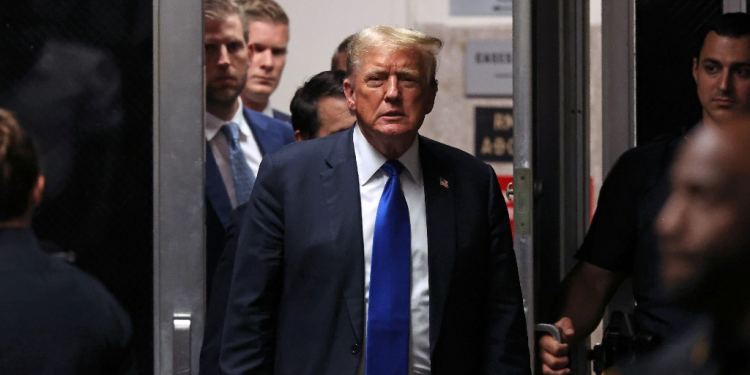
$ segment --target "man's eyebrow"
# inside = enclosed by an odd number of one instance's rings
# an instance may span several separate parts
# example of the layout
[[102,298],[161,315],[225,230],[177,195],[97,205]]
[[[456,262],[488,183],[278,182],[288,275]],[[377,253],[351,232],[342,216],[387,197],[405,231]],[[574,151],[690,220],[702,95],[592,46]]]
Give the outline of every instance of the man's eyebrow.
[[717,60],[709,57],[706,57],[701,60],[701,64],[708,63],[714,64],[721,65],[720,61]]
[[740,61],[738,62],[733,62],[730,66],[731,69],[744,68],[750,66],[750,61]]
[[371,67],[373,68],[368,69],[361,74],[365,75],[380,74],[386,72],[387,72],[387,70],[383,68],[375,67]]

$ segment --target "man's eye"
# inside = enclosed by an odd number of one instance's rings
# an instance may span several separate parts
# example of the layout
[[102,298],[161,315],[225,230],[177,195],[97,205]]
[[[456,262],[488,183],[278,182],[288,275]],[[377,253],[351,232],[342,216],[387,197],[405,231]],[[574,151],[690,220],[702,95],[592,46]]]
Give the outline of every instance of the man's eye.
[[750,78],[750,68],[741,68],[736,71],[737,75],[742,78]]
[[718,67],[714,65],[705,65],[704,68],[705,71],[709,73],[714,73],[718,71]]

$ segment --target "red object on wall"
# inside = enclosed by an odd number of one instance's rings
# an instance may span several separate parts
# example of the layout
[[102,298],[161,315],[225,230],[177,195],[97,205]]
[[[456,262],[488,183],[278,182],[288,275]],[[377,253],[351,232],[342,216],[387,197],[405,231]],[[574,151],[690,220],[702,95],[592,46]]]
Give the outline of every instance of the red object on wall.
[[497,178],[505,200],[509,215],[510,219],[510,223],[512,231],[514,230],[514,208],[513,200],[508,200],[507,189],[508,185],[513,182],[513,175],[498,175]]
[[[498,175],[497,178],[505,200],[509,215],[510,219],[510,223],[512,231],[514,231],[514,208],[513,200],[508,200],[507,189],[509,184],[513,182],[513,175]],[[595,211],[595,204],[593,191],[594,185],[593,177],[590,177],[590,220],[592,219]]]

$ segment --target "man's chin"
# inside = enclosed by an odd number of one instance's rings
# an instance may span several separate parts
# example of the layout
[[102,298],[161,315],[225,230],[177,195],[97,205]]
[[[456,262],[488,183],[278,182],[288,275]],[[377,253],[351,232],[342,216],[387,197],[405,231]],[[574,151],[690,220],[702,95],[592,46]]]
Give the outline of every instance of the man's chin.
[[249,91],[253,96],[263,97],[267,97],[271,95],[274,91],[277,85],[273,85],[261,83],[250,83],[245,87],[245,91]]
[[206,100],[207,105],[213,105],[223,107],[233,106],[237,99],[238,95],[237,93],[207,93]]

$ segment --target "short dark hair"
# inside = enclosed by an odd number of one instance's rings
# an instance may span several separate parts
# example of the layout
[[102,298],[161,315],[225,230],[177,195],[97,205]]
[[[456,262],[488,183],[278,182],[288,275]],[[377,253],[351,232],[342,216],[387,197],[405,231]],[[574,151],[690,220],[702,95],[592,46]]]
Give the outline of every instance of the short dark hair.
[[298,88],[290,104],[290,108],[292,119],[292,125],[295,130],[299,130],[301,134],[307,138],[314,138],[321,126],[318,114],[318,104],[319,100],[326,97],[345,98],[343,87],[343,83],[345,76],[345,72],[336,70],[338,71],[325,71],[317,74],[311,78],[302,86]]
[[40,174],[37,157],[32,140],[20,126],[12,113],[0,108],[0,222],[8,221],[22,217],[28,212],[31,192]]
[[331,70],[337,70],[338,61],[337,57],[341,53],[348,52],[349,45],[356,34],[352,34],[345,38],[338,46],[331,59]]
[[696,58],[699,58],[707,36],[710,32],[714,32],[720,36],[734,38],[739,38],[745,36],[750,36],[750,14],[738,12],[736,13],[729,13],[723,14],[715,19],[710,25],[708,30],[701,43],[700,49],[697,52]]

